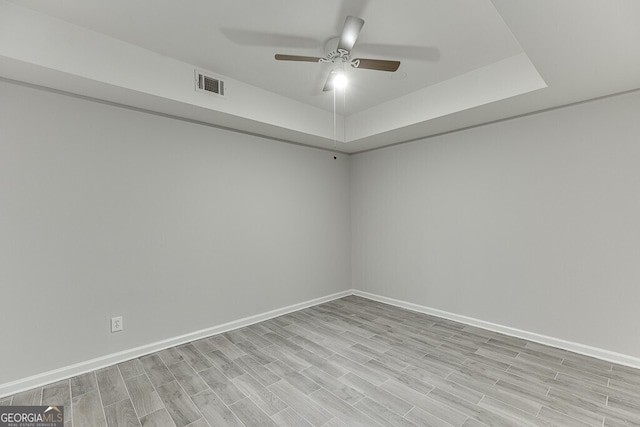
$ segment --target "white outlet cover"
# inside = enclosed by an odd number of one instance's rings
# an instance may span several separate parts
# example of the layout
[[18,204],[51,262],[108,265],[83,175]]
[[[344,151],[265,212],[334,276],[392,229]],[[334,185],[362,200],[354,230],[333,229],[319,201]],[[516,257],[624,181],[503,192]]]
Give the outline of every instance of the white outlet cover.
[[115,317],[111,318],[111,333],[121,331],[123,330],[123,317],[121,316],[117,316],[119,317]]

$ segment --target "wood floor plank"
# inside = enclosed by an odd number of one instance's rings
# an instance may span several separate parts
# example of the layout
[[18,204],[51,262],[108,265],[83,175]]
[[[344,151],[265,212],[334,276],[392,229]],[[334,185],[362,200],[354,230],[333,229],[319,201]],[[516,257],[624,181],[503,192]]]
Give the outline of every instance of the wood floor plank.
[[158,352],[157,354],[161,359],[167,367],[171,365],[175,364],[184,360],[184,359],[176,347],[172,347]]
[[377,351],[374,349],[361,343],[356,343],[349,348],[366,356],[369,360],[362,361],[358,363],[366,363],[371,360],[375,360],[381,363],[390,368],[395,369],[399,371],[407,368],[409,364],[398,359],[393,357],[386,353]]
[[279,347],[275,345],[263,348],[262,351],[266,354],[278,361],[284,362],[294,370],[299,372],[311,366],[311,364],[304,360],[298,357],[294,354],[289,353],[283,350]]
[[205,382],[221,399],[225,404],[230,405],[246,397],[226,376],[215,367],[208,368],[210,369],[199,372],[199,374]]
[[490,427],[485,424],[480,422],[472,418],[468,418],[463,424],[461,427]]
[[343,421],[345,421],[348,425],[358,427],[358,426],[367,427],[382,426],[382,424],[378,423],[356,408],[343,401],[324,389],[320,389],[310,395],[311,400],[312,399],[322,407],[329,412],[333,413]]
[[230,359],[233,360],[246,354],[244,351],[239,348],[233,343],[227,339],[224,335],[218,335],[211,338],[210,339],[217,349],[218,349],[223,353]]
[[272,342],[264,337],[257,334],[248,328],[243,328],[237,331],[242,335],[246,340],[250,342],[258,348],[266,347],[272,345]]
[[364,346],[381,354],[389,350],[388,346],[380,344],[370,340],[368,337],[369,334],[364,334],[361,329],[359,334],[350,330],[343,333],[342,335],[355,343],[354,345],[359,344]]
[[314,426],[320,426],[333,418],[332,414],[310,399],[310,398],[299,391],[285,381],[280,381],[267,387],[271,391],[279,397],[284,402]]
[[250,325],[247,328],[259,335],[264,335],[265,333],[272,332],[272,330],[266,327],[266,322],[262,322],[262,323]]
[[43,387],[42,394],[42,405],[51,406],[63,406],[65,409],[65,418],[70,420],[72,416],[71,407],[71,403],[70,380],[64,380]]
[[175,426],[172,419],[167,410],[163,408],[162,409],[140,418],[141,426],[144,427],[171,427]]
[[195,405],[184,391],[180,387],[176,381],[172,381],[157,388],[158,393],[164,404],[171,418],[177,427],[183,427],[201,418],[202,416]]
[[17,394],[13,396],[12,406],[32,406],[41,404],[42,392],[42,388],[39,388],[34,389],[25,391]]
[[186,361],[180,360],[179,362],[169,366],[169,368],[180,385],[185,391],[190,396],[206,390],[208,386]]
[[580,399],[584,399],[586,404],[602,407],[606,407],[609,397],[598,393],[590,392],[589,390],[581,389],[576,389],[572,387],[561,387],[557,385],[552,385],[549,390],[547,396],[552,399],[566,400],[566,396],[571,396],[572,401],[575,398]]
[[[279,426],[284,427],[312,427],[312,425],[293,409],[290,407],[276,414],[271,417],[274,422]],[[329,426],[326,423],[325,426]]]
[[278,317],[270,319],[269,322],[274,323],[281,327],[285,327],[289,325],[292,321],[293,320],[289,320],[286,316],[278,316]]
[[263,365],[273,362],[275,359],[259,349],[256,345],[251,342],[247,341],[243,341],[236,344],[236,346],[242,350],[248,355],[255,359],[259,363]]
[[248,397],[235,403],[229,407],[236,416],[247,426],[254,426],[277,427],[273,420],[253,403]]
[[124,380],[137,376],[141,375],[145,373],[143,366],[139,359],[134,359],[119,364],[117,365]]
[[139,417],[142,417],[162,409],[164,406],[157,392],[151,383],[146,374],[144,374],[125,380],[125,384],[131,399],[133,405]]
[[538,415],[541,420],[548,422],[552,425],[556,426],[571,427],[595,427],[591,424],[588,424],[558,412],[545,407],[543,407]]
[[640,419],[640,401],[635,399],[623,399],[613,396],[609,396],[607,401],[607,405],[609,408],[618,409],[624,412],[636,415],[636,419]]
[[265,366],[274,372],[278,376],[288,382],[303,393],[307,395],[319,389],[321,387],[310,379],[291,368],[285,363],[281,361],[275,361]]
[[219,426],[242,427],[242,424],[236,416],[215,393],[210,390],[206,390],[196,395],[192,396],[193,401],[209,424],[212,426]]
[[408,367],[403,371],[410,377],[419,380],[433,387],[437,387],[459,397],[476,404],[481,400],[484,394],[483,392],[477,391],[472,388],[450,380],[441,378],[437,375],[433,375],[427,370],[415,367]]
[[224,353],[219,350],[215,350],[205,354],[205,355],[213,365],[229,378],[234,378],[241,375],[245,373],[236,363],[227,357]]
[[296,344],[310,352],[315,355],[321,358],[326,358],[334,354],[334,352],[327,348],[326,348],[312,340],[312,336],[307,337],[300,335],[296,335],[292,337],[291,336],[290,341]]
[[141,425],[130,399],[126,399],[105,407],[104,409],[108,427],[140,427]]
[[72,397],[75,397],[90,391],[97,389],[97,384],[96,379],[95,372],[90,372],[71,378],[70,381],[71,391]]
[[158,354],[154,354],[140,358],[140,360],[149,379],[156,389],[161,386],[175,380],[173,374],[171,373]]
[[209,341],[209,340],[205,338],[206,339],[202,339],[189,343],[195,347],[201,354],[205,354],[211,352],[216,351],[217,349],[214,344]]
[[[411,355],[393,348],[392,348],[383,353],[399,363],[402,362],[409,366],[419,367],[444,378],[456,370],[451,367],[442,365],[441,363],[434,363],[433,361]],[[391,367],[388,364],[387,367]]]
[[613,372],[616,372],[623,373],[628,376],[632,378],[640,378],[640,370],[636,368],[626,366],[613,363],[611,368]]
[[[294,354],[303,348],[292,342],[273,332],[270,332],[264,335],[264,337],[274,344],[280,347],[284,350]],[[293,336],[294,334],[289,333],[289,336]]]
[[370,357],[355,350],[350,347],[344,347],[332,344],[326,343],[325,345],[335,353],[352,361],[359,364],[363,365],[373,359]]
[[72,398],[72,418],[74,425],[79,426],[105,427],[107,426],[104,412],[98,390],[94,389],[95,390],[88,391]]
[[104,407],[112,405],[112,404],[129,398],[123,379],[117,366],[112,366],[107,368],[101,369],[96,371],[96,378],[102,401]]
[[[272,319],[261,323],[263,324],[253,325],[256,326],[260,326],[267,331],[260,334],[264,336],[264,335],[271,332],[275,333],[284,338],[287,339],[294,335],[294,333],[285,328],[292,323],[283,324],[285,323],[278,324],[276,319]],[[273,341],[267,337],[268,340],[273,342]],[[250,329],[255,331],[253,328],[249,327]]]
[[263,411],[268,415],[272,416],[284,409],[285,409],[289,406],[281,400],[274,394],[256,380],[250,374],[244,374],[231,380],[241,392],[253,400],[254,403]]
[[201,353],[191,344],[189,344],[176,347],[186,362],[197,372],[210,368],[213,364]]
[[267,386],[281,380],[281,378],[272,371],[263,365],[258,362],[251,356],[246,355],[234,360],[244,371],[248,373],[252,376],[263,385]]
[[[373,400],[367,397],[364,397],[353,406],[380,424],[386,426],[388,425],[398,427],[417,427],[415,423],[399,415]],[[415,407],[411,409],[416,409]]]
[[491,413],[500,415],[503,418],[523,427],[536,427],[545,425],[545,422],[535,416],[538,414],[531,414],[520,410],[514,407],[504,403],[491,397],[486,396],[479,402],[479,406],[490,411]]
[[203,418],[200,419],[195,421],[186,426],[187,427],[211,427],[209,423]]
[[555,411],[590,424],[599,426],[603,424],[604,418],[604,414],[599,412],[597,408],[593,406],[590,402],[587,402],[577,397],[566,395],[563,400],[551,399],[548,406],[551,409]]
[[331,371],[324,369],[322,365],[315,365],[322,370],[336,377],[341,377],[346,373],[353,373],[377,386],[380,385],[390,378],[389,376],[382,372],[372,369],[368,366],[362,365],[352,361],[338,354],[335,354],[327,359],[332,367],[338,367],[337,374],[333,374]]
[[320,386],[327,390],[347,403],[354,404],[363,398],[365,394],[363,394],[332,376],[314,366],[312,366],[302,371],[302,374],[306,376]]
[[425,395],[414,390],[394,380],[389,380],[382,385],[381,388],[430,414],[435,417],[455,426],[459,426],[467,419],[467,415],[449,406],[431,398],[429,395]]
[[305,349],[299,351],[296,355],[316,367],[337,378],[348,372],[351,367],[358,365],[358,364],[347,359],[342,356],[335,354],[335,353],[327,359],[324,359]]
[[[304,337],[308,342],[312,343],[321,342],[324,338],[320,335],[316,334],[312,331],[301,326],[300,324],[292,323],[285,328],[293,334],[293,335],[288,338],[289,341],[294,343],[302,337]],[[296,344],[303,346],[300,342]]]
[[[553,361],[557,363],[561,363],[568,366],[572,366],[578,369],[590,371],[597,373],[611,371],[613,366],[612,362],[594,358],[589,356],[568,352],[562,357],[561,361],[558,362],[559,357],[554,357]],[[548,355],[546,352],[537,352],[538,357],[543,354]]]
[[440,389],[437,388],[429,393],[429,397],[446,405],[456,410],[489,426],[503,427],[512,426],[513,423],[499,414],[490,411]]
[[447,377],[453,381],[465,385],[477,391],[485,394],[485,397],[490,397],[506,404],[533,415],[537,414],[541,408],[548,400],[545,396],[538,397],[534,395],[525,396],[517,391],[511,390],[507,387],[501,387],[494,383],[488,383],[480,381],[475,381],[461,374],[457,374]]
[[640,387],[635,385],[629,384],[623,381],[614,380],[610,380],[607,387],[611,388],[613,394],[614,393],[621,392],[627,394],[640,397]]
[[[452,424],[439,418],[432,414],[418,407],[414,407],[410,412],[406,414],[404,418],[410,422],[418,426],[441,427],[445,427],[460,426],[457,424]],[[474,424],[469,424],[465,421],[461,426],[474,427],[489,427],[477,421],[472,420]],[[468,422],[471,419],[467,419]]]
[[405,415],[414,405],[406,401],[385,390],[380,388],[352,373],[349,373],[338,379],[342,382],[363,394],[367,396],[400,415]]

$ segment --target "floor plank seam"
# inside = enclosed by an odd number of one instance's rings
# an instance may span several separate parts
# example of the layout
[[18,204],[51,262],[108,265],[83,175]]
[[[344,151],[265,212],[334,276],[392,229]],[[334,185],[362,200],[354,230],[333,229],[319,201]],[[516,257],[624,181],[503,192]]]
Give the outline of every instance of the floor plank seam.
[[[93,374],[96,384],[96,388],[99,398],[99,399],[102,404],[102,396],[99,385],[97,379],[97,375],[95,370]],[[104,424],[106,427],[107,423],[106,413],[105,410],[104,405],[101,405],[103,420],[104,420]]]

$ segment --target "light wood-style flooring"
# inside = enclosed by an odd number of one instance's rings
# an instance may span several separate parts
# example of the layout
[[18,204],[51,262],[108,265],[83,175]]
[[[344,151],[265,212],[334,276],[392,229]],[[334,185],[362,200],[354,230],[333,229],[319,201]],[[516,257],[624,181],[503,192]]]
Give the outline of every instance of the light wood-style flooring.
[[368,426],[640,426],[640,370],[634,369],[423,314],[412,312],[358,297],[350,296],[223,334],[162,351],[0,400],[0,405],[65,405],[66,426],[84,427],[89,426]]

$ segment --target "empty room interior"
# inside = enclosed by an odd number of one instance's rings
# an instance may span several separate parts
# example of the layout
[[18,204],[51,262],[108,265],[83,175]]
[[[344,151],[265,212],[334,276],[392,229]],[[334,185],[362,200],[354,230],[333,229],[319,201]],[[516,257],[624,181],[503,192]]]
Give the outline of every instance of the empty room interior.
[[640,426],[640,2],[636,0],[410,0],[399,2],[364,0],[194,0],[190,1],[0,0],[0,414],[18,407],[58,408],[65,427],[104,426]]

